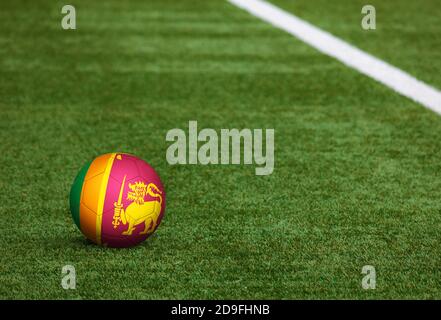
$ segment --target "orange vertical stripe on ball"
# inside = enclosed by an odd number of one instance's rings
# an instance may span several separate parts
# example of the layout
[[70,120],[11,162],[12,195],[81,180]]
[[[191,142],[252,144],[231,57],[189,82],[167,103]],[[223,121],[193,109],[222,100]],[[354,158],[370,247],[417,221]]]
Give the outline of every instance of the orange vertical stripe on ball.
[[[100,244],[101,240],[101,232],[97,234],[98,227],[97,226],[97,222],[102,220],[97,218],[100,214],[102,218],[103,201],[101,198],[101,194],[104,183],[107,187],[107,180],[109,176],[105,174],[110,160],[114,154],[106,154],[98,157],[92,162],[85,177],[81,194],[80,207],[80,225],[81,229],[88,239]],[[101,231],[101,226],[99,226],[99,231]]]
[[117,153],[112,153],[107,162],[106,168],[104,173],[103,176],[99,194],[97,214],[96,221],[96,235],[97,243],[101,245],[101,233],[102,219],[104,203],[107,190],[107,187],[110,174],[116,154]]
[[85,180],[87,180],[97,175],[97,174],[104,173],[105,169],[106,169],[108,160],[112,155],[112,153],[108,153],[95,158],[91,164],[85,177]]
[[88,208],[87,206],[82,203],[80,203],[80,222],[81,230],[86,237],[90,240],[94,242],[96,242],[96,213]]

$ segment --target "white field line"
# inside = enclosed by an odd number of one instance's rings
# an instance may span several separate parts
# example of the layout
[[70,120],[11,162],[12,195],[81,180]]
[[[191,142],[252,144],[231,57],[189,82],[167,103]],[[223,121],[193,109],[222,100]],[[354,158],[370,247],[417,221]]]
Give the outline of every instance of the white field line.
[[322,30],[303,20],[273,5],[261,0],[227,0],[231,3],[257,17],[285,31],[320,51],[321,52],[334,58],[365,75],[370,77],[401,94],[417,102],[441,115],[441,92],[435,88],[413,77],[409,74],[359,49],[327,32]]

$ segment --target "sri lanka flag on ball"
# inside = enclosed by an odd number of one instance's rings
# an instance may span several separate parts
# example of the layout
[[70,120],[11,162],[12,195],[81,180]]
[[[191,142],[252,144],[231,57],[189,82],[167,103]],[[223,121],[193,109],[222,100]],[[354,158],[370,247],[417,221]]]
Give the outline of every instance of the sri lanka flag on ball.
[[157,174],[149,164],[133,155],[122,153],[112,153],[99,156],[82,168],[72,186],[70,196],[70,208],[73,219],[78,227],[87,238],[100,245],[115,247],[127,247],[136,245],[143,241],[156,230],[162,219],[165,209],[165,194],[163,186]]

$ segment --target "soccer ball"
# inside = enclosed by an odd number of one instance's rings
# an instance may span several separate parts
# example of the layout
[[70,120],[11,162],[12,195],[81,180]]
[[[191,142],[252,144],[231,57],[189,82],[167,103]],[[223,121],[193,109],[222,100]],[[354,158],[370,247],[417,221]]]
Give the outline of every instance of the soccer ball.
[[80,171],[75,179],[70,192],[70,208],[73,219],[77,226],[86,237],[97,244],[112,247],[129,247],[139,244],[155,231],[163,217],[165,209],[165,194],[163,186],[158,175],[151,166],[141,159],[129,154],[121,153],[110,153],[99,156],[85,165]]

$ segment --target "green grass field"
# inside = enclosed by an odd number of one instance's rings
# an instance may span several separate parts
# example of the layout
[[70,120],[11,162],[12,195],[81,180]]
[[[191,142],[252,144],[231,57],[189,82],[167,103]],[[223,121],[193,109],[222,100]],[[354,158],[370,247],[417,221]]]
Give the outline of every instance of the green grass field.
[[[0,298],[7,299],[243,299],[318,299],[441,298],[441,117],[314,49],[223,0],[68,1],[77,8],[77,31],[60,29],[62,1],[0,1],[0,207],[1,213]],[[167,191],[166,216],[156,233],[141,245],[130,249],[105,249],[88,243],[74,224],[69,212],[68,197],[72,181],[83,164],[101,153],[127,151],[147,160],[159,173]],[[441,6],[434,0],[369,1],[377,7],[377,31],[364,31],[360,26],[362,1],[276,0],[275,4],[441,89]],[[199,128],[274,128],[276,132],[275,170],[271,176],[256,176],[252,165],[198,165],[172,166],[167,163],[165,134],[172,128],[187,128],[189,120],[197,120]],[[361,267],[370,264],[377,269],[377,289],[361,289]],[[77,290],[63,290],[61,268],[68,263],[76,266]]]

